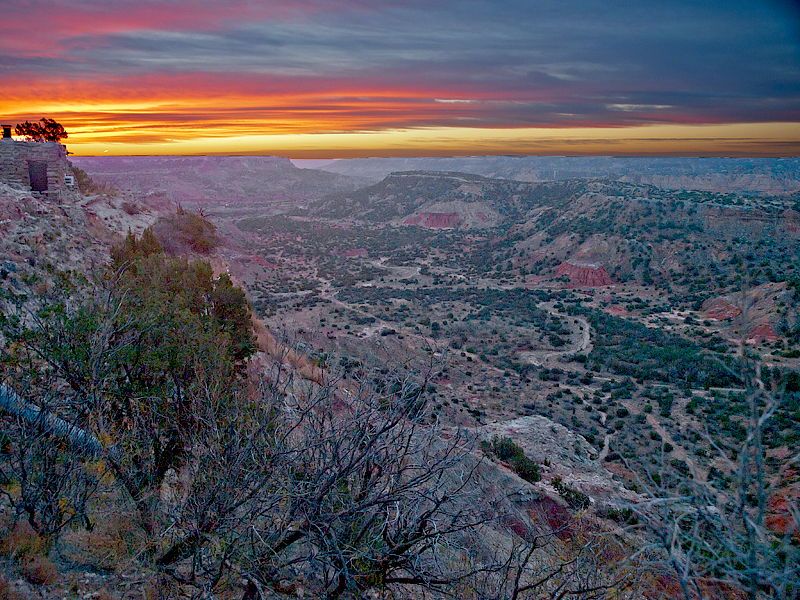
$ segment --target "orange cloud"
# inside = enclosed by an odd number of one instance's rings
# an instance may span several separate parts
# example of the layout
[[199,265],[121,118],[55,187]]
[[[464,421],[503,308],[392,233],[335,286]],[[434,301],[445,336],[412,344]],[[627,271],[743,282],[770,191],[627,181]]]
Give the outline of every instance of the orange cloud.
[[[518,104],[508,100],[506,91],[466,98],[444,88],[379,88],[356,80],[350,88],[341,81],[317,78],[300,87],[294,79],[277,77],[254,80],[235,75],[173,74],[158,73],[116,78],[111,81],[61,78],[55,81],[28,81],[20,76],[9,78],[1,108],[6,122],[34,121],[45,115],[61,121],[69,132],[68,147],[75,154],[159,154],[254,153],[281,154],[296,157],[510,154],[559,154],[781,156],[800,154],[800,125],[793,123],[735,125],[709,124],[693,118],[658,115],[647,106],[640,115],[642,126],[632,125],[610,113],[603,122],[580,117],[547,126],[527,126],[524,120],[515,122],[504,113]],[[547,105],[550,99],[539,93],[535,101]],[[654,126],[656,115],[663,123]]]

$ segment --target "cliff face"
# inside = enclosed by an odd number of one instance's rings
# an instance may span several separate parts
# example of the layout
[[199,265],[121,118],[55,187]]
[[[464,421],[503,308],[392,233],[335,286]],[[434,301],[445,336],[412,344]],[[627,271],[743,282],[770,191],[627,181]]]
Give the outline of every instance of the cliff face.
[[614,284],[604,265],[589,265],[575,264],[568,261],[561,264],[556,271],[556,276],[566,275],[569,279],[571,287],[600,287]]
[[724,298],[719,297],[707,300],[703,305],[703,314],[709,319],[720,321],[727,319],[732,319],[737,317],[742,314],[742,309]]
[[759,323],[757,326],[748,329],[747,336],[748,340],[757,343],[764,341],[773,342],[780,338],[779,337],[774,330],[769,322]]
[[781,482],[767,500],[767,515],[766,522],[767,526],[772,532],[783,535],[793,534],[795,540],[800,540],[800,532],[797,531],[791,509],[800,501],[800,473],[795,469],[788,468],[782,475]]
[[461,218],[458,213],[447,213],[421,212],[403,220],[403,225],[419,225],[423,227],[436,229],[455,228],[461,223]]
[[720,236],[728,237],[745,236],[751,239],[760,239],[768,236],[780,240],[797,240],[800,221],[800,213],[792,209],[787,209],[780,212],[769,212],[759,209],[711,205],[702,207],[703,225],[708,231]]

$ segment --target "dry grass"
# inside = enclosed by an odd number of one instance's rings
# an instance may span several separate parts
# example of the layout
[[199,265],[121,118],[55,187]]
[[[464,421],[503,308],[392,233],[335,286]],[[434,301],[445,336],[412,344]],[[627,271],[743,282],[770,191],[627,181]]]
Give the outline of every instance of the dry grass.
[[167,598],[177,598],[182,596],[180,586],[172,579],[165,576],[152,576],[146,581],[143,592],[143,596],[144,600],[161,600]]
[[8,521],[0,525],[0,532],[2,532],[2,536],[0,536],[0,556],[5,556],[17,562],[23,563],[29,561],[36,556],[45,554],[46,545],[44,539],[36,533],[30,525],[25,521],[19,521],[11,527]]
[[[37,534],[27,521],[18,521],[14,523],[9,516],[5,516],[0,523],[0,555],[9,559],[19,565],[19,573],[29,582],[36,585],[53,584],[59,577],[58,567],[47,557],[47,545],[45,540]],[[18,600],[22,597],[19,593],[13,590],[7,580],[0,578],[0,599]]]
[[58,580],[59,574],[58,568],[48,557],[38,555],[34,557],[30,560],[22,565],[20,571],[23,577],[29,582],[36,585],[48,585],[54,583]]
[[59,554],[63,560],[76,565],[97,567],[104,570],[120,572],[125,570],[146,547],[146,537],[131,515],[124,513],[112,513],[100,520],[92,531],[71,531],[63,534],[59,544]]

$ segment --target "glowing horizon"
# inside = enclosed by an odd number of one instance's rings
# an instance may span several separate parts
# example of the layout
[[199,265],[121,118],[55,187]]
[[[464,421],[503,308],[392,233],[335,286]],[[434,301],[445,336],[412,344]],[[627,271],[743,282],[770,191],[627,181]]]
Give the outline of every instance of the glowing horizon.
[[64,141],[72,155],[79,156],[182,155],[273,155],[299,159],[385,157],[511,155],[592,156],[683,156],[776,157],[800,155],[800,126],[774,123],[678,126],[665,125],[618,129],[525,129],[511,130],[440,128],[358,132],[226,136],[222,132],[212,137],[196,136],[178,140],[153,142],[81,140],[79,134]]

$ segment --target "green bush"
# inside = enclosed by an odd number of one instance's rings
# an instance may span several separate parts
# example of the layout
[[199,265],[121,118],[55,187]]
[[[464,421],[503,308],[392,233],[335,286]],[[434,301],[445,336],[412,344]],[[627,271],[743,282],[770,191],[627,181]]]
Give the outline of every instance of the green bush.
[[523,454],[522,456],[515,456],[510,460],[510,464],[515,472],[523,479],[531,483],[539,482],[542,479],[539,465]]
[[488,455],[493,455],[505,462],[523,479],[532,483],[537,482],[541,480],[541,474],[539,465],[525,455],[521,447],[516,444],[508,437],[502,437],[495,435],[490,442],[485,440],[481,442],[481,448]]
[[671,459],[670,462],[670,466],[678,472],[681,476],[688,477],[691,473],[689,465],[685,462],[679,459]]
[[523,450],[508,437],[499,438],[499,436],[495,436],[492,440],[492,449],[494,454],[502,461],[508,461],[515,457],[525,456]]
[[554,477],[551,482],[553,486],[562,498],[573,508],[577,510],[583,510],[589,507],[591,503],[589,496],[577,490],[563,486],[563,480],[559,477]]

